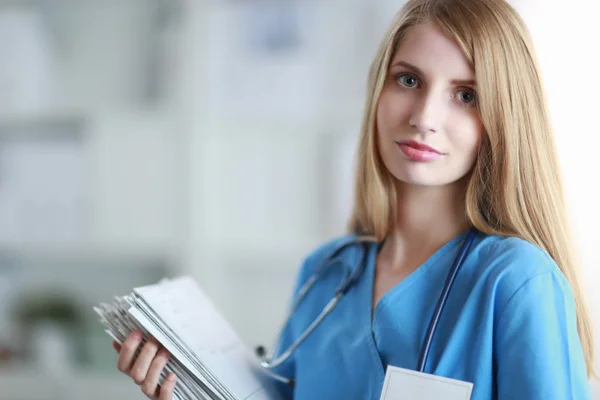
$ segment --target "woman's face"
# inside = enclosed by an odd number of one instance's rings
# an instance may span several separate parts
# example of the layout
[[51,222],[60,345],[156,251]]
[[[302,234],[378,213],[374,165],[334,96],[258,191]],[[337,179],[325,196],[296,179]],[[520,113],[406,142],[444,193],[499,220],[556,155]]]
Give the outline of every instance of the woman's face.
[[434,24],[422,24],[410,28],[398,47],[390,65],[385,84],[380,96],[377,109],[378,150],[386,167],[397,180],[408,184],[424,186],[439,186],[454,183],[466,175],[473,168],[483,131],[483,126],[478,115],[475,76],[474,72],[457,44],[447,37]]

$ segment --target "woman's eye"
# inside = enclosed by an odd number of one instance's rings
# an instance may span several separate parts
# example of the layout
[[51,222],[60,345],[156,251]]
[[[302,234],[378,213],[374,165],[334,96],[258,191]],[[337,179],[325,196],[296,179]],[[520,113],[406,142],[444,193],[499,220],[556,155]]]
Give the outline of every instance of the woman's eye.
[[463,103],[468,105],[474,103],[476,99],[475,93],[473,91],[469,90],[460,90],[457,94],[458,99]]
[[405,87],[410,88],[416,87],[418,83],[418,79],[415,77],[411,75],[405,74],[401,74],[396,77],[398,83]]

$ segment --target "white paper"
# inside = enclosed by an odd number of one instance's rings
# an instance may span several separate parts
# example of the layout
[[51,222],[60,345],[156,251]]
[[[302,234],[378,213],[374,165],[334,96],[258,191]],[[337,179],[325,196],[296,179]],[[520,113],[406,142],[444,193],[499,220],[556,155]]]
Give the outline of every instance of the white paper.
[[391,366],[388,366],[380,400],[470,400],[473,384],[471,383],[419,372]]
[[116,307],[104,304],[94,310],[103,317],[101,321],[109,328],[107,333],[120,343],[133,329],[141,329],[147,336],[156,338],[173,356],[167,365],[167,371],[175,373],[179,378],[176,388],[176,398],[184,400],[201,399],[270,400],[277,399],[274,388],[275,381],[262,371],[253,355],[194,281],[187,276],[135,289],[131,296],[116,299]]
[[230,390],[235,397],[242,399],[249,398],[261,390],[263,382],[258,380],[250,358],[251,354],[241,340],[207,297],[190,278],[181,278],[172,283],[170,287],[166,285],[156,285],[135,289],[136,293],[141,295],[157,314],[161,315],[165,324],[178,333],[180,338],[207,368],[215,376]]
[[216,392],[217,390],[208,379],[202,379],[203,374],[192,364],[182,351],[180,351],[176,345],[156,327],[139,311],[132,308],[128,312],[145,327],[151,335],[161,343],[161,345],[168,349],[172,356],[178,360],[190,371],[196,376],[200,377],[209,389]]

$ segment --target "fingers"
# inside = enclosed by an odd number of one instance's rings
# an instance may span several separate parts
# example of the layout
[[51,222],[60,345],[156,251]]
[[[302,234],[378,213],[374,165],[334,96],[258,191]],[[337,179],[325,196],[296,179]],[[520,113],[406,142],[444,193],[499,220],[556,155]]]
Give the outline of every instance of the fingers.
[[175,374],[174,373],[170,373],[164,381],[160,389],[160,394],[158,400],[172,400],[173,397],[173,393],[176,382],[177,379]]
[[113,348],[115,349],[117,353],[120,353],[121,347],[121,346],[118,342],[114,341],[112,343]]
[[130,375],[136,384],[142,385],[145,380],[152,361],[155,357],[160,347],[160,343],[154,338],[150,338],[143,347],[134,364],[131,368],[131,372]]
[[129,375],[137,349],[142,342],[143,336],[140,331],[134,331],[129,334],[122,344],[117,362],[118,370],[128,375]]
[[171,356],[167,349],[158,350],[162,348],[160,344],[155,338],[150,338],[144,345],[136,359],[136,353],[140,345],[143,341],[143,335],[141,331],[137,330],[129,334],[120,346],[117,341],[113,341],[112,346],[119,354],[117,364],[119,370],[132,378],[136,384],[140,385],[143,393],[151,399],[164,400],[172,400],[174,388],[177,380],[175,374],[170,373],[159,388],[158,383],[161,374]]
[[144,380],[141,386],[142,392],[147,396],[151,398],[154,396],[157,391],[158,383],[160,375],[167,363],[170,357],[169,352],[163,348],[158,353],[152,362]]

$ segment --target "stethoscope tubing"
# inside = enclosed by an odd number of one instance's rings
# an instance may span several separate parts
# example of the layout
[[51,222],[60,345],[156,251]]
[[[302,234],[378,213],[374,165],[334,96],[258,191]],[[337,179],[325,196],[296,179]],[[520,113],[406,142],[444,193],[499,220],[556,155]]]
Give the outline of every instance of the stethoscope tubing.
[[[342,298],[358,280],[366,268],[366,246],[363,245],[359,263],[341,282],[332,298],[323,309],[319,315],[288,348],[275,358],[273,356],[277,349],[266,355],[263,347],[259,346],[256,351],[261,359],[260,364],[272,376],[276,379],[293,385],[294,380],[276,374],[271,370],[281,365],[290,358],[293,353],[335,308]],[[465,239],[460,250],[451,267],[431,318],[428,327],[421,349],[416,370],[420,372],[424,372],[437,327],[455,280],[476,235],[476,230],[472,229]],[[353,245],[364,242],[354,239],[341,244],[327,257],[323,261],[300,289],[286,321],[285,327],[298,307],[302,300],[324,272],[326,266],[338,263],[345,267],[342,257],[336,257],[345,249]]]

